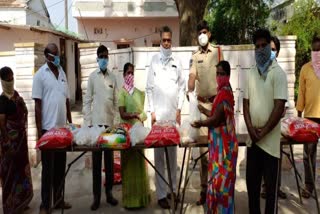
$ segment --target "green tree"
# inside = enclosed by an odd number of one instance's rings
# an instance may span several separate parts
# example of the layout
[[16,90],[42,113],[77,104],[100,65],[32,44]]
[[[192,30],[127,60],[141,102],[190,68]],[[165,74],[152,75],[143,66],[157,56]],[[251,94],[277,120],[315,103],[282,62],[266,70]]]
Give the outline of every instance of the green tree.
[[294,12],[293,16],[289,19],[288,23],[278,27],[277,32],[281,35],[297,35],[296,56],[296,64],[295,69],[296,78],[295,93],[295,97],[297,97],[297,92],[299,81],[298,83],[300,71],[302,66],[310,60],[311,50],[311,44],[312,38],[316,35],[320,36],[320,8],[316,1],[312,0],[297,0],[294,4]]
[[268,4],[272,4],[272,0],[268,1],[254,0],[253,1],[247,0],[210,0],[208,4],[208,8],[206,16],[206,20],[208,21],[214,40],[219,44],[240,44],[251,43],[250,39],[253,32],[257,29],[266,25],[266,21],[268,17],[270,12],[270,8]]
[[209,0],[175,0],[175,1],[179,15],[180,27],[180,46],[186,46],[197,45],[197,32],[196,27],[197,25],[204,17],[205,12],[208,1]]

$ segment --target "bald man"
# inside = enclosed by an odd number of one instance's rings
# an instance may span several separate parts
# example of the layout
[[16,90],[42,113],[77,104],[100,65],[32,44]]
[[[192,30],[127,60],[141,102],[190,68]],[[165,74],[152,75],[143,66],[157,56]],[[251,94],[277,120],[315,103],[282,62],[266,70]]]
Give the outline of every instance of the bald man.
[[[47,45],[44,51],[46,62],[35,74],[33,80],[32,97],[35,101],[35,115],[38,139],[48,130],[57,126],[62,126],[66,124],[67,120],[72,123],[69,101],[69,90],[66,76],[60,64],[59,50],[56,44],[51,43]],[[70,209],[71,205],[62,200],[62,192],[59,188],[63,181],[64,177],[66,162],[66,152],[41,151],[42,166],[41,189],[41,196],[42,202],[40,208],[40,214],[50,213],[50,190],[52,183],[54,208],[59,209],[63,207],[65,209]],[[53,161],[54,167],[53,171],[49,171]],[[53,181],[50,180],[52,176]]]

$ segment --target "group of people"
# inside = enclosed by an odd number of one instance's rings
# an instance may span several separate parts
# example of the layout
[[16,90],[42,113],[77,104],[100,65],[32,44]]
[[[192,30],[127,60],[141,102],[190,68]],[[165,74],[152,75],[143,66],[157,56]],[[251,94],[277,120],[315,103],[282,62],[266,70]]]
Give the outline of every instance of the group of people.
[[[166,26],[160,29],[160,53],[153,55],[147,75],[146,93],[151,114],[152,126],[156,121],[169,120],[181,124],[181,110],[185,97],[189,100],[189,94],[195,92],[199,103],[198,107],[201,114],[201,119],[193,122],[192,126],[201,130],[198,141],[208,143],[208,155],[203,155],[200,169],[201,191],[197,205],[206,205],[208,213],[234,213],[235,207],[234,201],[238,144],[235,128],[234,108],[235,102],[230,81],[231,70],[229,62],[223,60],[222,48],[210,44],[211,35],[206,21],[202,21],[197,25],[199,49],[193,53],[190,63],[189,79],[187,83],[183,73],[182,62],[171,52],[172,40],[172,30]],[[287,79],[286,74],[275,60],[280,50],[279,40],[271,35],[267,29],[258,29],[253,36],[253,43],[255,47],[255,65],[248,71],[244,90],[243,109],[244,117],[249,135],[247,154],[246,176],[250,214],[260,213],[260,195],[266,198],[265,213],[277,213],[277,196],[287,197],[280,189],[279,169],[280,147],[280,120],[285,111],[285,104],[288,98]],[[14,88],[14,73],[8,66],[0,69],[1,84],[3,91],[0,97],[0,129],[1,133],[0,168],[4,214],[23,213],[32,199],[33,192],[27,145],[27,108],[22,98]],[[115,112],[119,110],[121,122],[133,124],[141,123],[147,119],[144,107],[145,93],[136,88],[134,82],[134,65],[128,62],[124,66],[123,73],[124,83],[119,88],[114,74],[107,69],[109,60],[107,47],[100,45],[97,50],[97,69],[90,74],[83,102],[84,125],[114,125]],[[49,43],[44,50],[46,62],[36,73],[33,80],[32,97],[35,102],[35,117],[38,139],[51,128],[64,125],[68,122],[72,123],[69,100],[69,92],[67,78],[60,64],[59,50],[56,44]],[[122,205],[129,210],[145,207],[150,203],[149,177],[145,161],[136,150],[126,150],[121,152],[122,174]],[[320,124],[320,96],[318,92],[320,83],[320,38],[315,37],[312,43],[312,60],[301,69],[298,101],[297,104],[298,116],[304,116]],[[41,151],[42,168],[41,181],[41,197],[40,214],[50,213],[50,201],[53,196],[54,208],[71,209],[70,204],[62,200],[61,182],[63,181],[66,163],[66,152]],[[99,209],[101,198],[101,184],[102,152],[92,152],[93,202],[91,206],[92,211]],[[314,188],[308,166],[315,168],[316,154],[316,145],[311,144],[304,147],[305,180],[306,188],[302,195],[308,199]],[[114,207],[119,203],[112,195],[113,177],[113,152],[107,149],[104,153],[104,160],[106,183],[105,187],[106,201]],[[156,175],[156,196],[159,207],[166,209],[170,208],[169,200],[173,197],[168,192],[167,186],[160,176]],[[173,190],[176,193],[177,146],[168,148]],[[155,167],[165,178],[165,153],[163,148],[154,148]],[[313,166],[309,166],[306,157],[311,154]],[[206,153],[207,149],[200,148],[200,154]],[[174,201],[180,200],[174,193]],[[261,189],[262,177],[264,181]]]

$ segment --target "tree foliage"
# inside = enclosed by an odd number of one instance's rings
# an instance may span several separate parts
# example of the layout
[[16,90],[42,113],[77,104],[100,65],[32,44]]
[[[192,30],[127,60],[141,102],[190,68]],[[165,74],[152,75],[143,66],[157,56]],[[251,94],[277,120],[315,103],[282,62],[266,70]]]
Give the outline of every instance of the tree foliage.
[[180,46],[186,46],[197,45],[197,31],[196,29],[197,25],[204,17],[205,12],[208,1],[209,0],[175,0],[175,1],[179,15],[180,33]]
[[297,97],[297,92],[298,80],[301,68],[304,64],[310,61],[311,49],[311,45],[312,39],[315,35],[320,36],[320,8],[316,1],[312,0],[297,0],[294,5],[294,13],[293,15],[286,24],[278,26],[276,30],[280,35],[297,35],[296,56],[296,64],[295,68],[296,78],[296,87],[295,94]]
[[272,4],[272,0],[268,1],[254,0],[209,0],[207,13],[206,16],[206,20],[209,22],[213,38],[219,44],[240,44],[251,43],[250,39],[253,32],[257,29],[265,26],[268,17],[270,12],[270,8],[268,4]]

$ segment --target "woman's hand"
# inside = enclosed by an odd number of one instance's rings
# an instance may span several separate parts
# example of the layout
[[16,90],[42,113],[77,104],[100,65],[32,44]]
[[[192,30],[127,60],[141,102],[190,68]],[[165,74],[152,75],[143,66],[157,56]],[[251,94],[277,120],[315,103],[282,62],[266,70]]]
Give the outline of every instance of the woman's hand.
[[200,128],[202,126],[202,122],[199,120],[197,121],[193,121],[195,122],[191,123],[191,126],[194,128]]
[[198,108],[201,113],[206,114],[204,113],[208,110],[200,104],[198,104],[197,108],[198,106]]

